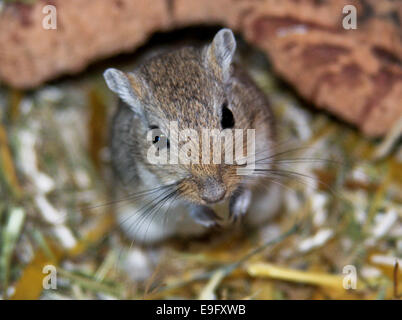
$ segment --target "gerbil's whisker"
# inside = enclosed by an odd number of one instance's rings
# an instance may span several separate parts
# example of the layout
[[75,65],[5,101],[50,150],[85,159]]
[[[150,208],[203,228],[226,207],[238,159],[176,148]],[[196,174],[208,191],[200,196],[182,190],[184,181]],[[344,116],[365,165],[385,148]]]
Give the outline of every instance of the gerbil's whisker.
[[[93,207],[82,208],[81,210],[89,209],[93,209],[117,204],[127,201],[135,200],[147,197],[152,196],[160,192],[160,194],[154,199],[147,203],[144,207],[139,210],[141,210],[148,205],[152,204],[153,201],[157,201],[159,197],[163,196],[163,194],[170,191],[177,183],[173,183],[165,186],[160,186],[146,190],[141,191],[139,192],[133,193],[121,199],[104,203],[99,205],[91,206]],[[116,225],[112,230],[118,229],[119,228],[130,219],[131,215],[127,217],[118,223]],[[115,209],[119,207],[117,206]]]
[[167,186],[160,186],[146,190],[135,193],[130,194],[127,196],[123,198],[116,200],[107,202],[97,205],[86,207],[81,208],[80,210],[82,211],[87,210],[91,210],[99,208],[106,206],[110,206],[115,204],[118,203],[126,201],[133,200],[150,195],[159,191],[165,188],[167,188],[171,186],[169,185]]
[[287,170],[275,169],[255,169],[256,173],[253,175],[258,176],[264,176],[268,178],[268,179],[272,179],[272,176],[279,178],[283,178],[294,179],[298,182],[303,184],[307,186],[316,188],[316,186],[308,183],[307,179],[317,183],[318,185],[326,188],[332,195],[336,197],[340,197],[334,189],[327,183],[316,177],[311,176],[303,173]]
[[[142,213],[145,212],[147,212],[148,208],[149,208],[155,204],[152,204],[156,201],[160,200],[164,195],[170,192],[170,190],[168,189],[161,192],[161,193],[154,198],[149,201],[143,205],[143,206],[136,210],[136,213],[133,214],[139,214],[141,215],[140,218],[142,217]],[[126,222],[132,216],[129,216],[129,217],[121,222],[120,225]],[[146,211],[143,211],[144,210]]]
[[[167,195],[156,205],[152,211],[150,221],[144,234],[144,238],[143,241],[146,241],[146,236],[148,232],[149,228],[153,221],[156,216],[157,218],[160,209],[171,199],[176,195],[177,195],[177,190],[174,190]],[[170,206],[170,204],[168,208],[165,212],[165,215]]]
[[[179,182],[171,185],[167,188],[163,192],[136,211],[133,215],[138,215],[140,216],[131,223],[135,224],[133,232],[136,233],[138,228],[140,228],[147,219],[151,220],[144,234],[144,241],[146,236],[146,235],[151,224],[153,220],[158,213],[160,208],[162,208],[169,200],[178,195],[179,189],[173,187],[179,185]],[[124,221],[120,223],[120,224],[125,222],[133,216],[131,215]],[[130,226],[130,230],[131,228],[134,226]]]
[[266,159],[258,159],[256,160],[256,164],[274,164],[278,163],[282,164],[305,163],[331,163],[340,165],[343,162],[331,159],[311,158],[292,158],[290,159],[273,159],[272,161],[262,162],[262,161]]
[[[293,189],[285,184],[280,180],[279,180],[275,177],[269,176],[271,177],[265,176],[271,182],[290,191],[293,191]],[[269,191],[269,185],[265,184],[262,182],[261,181],[258,185],[263,187]],[[254,178],[256,178],[256,176],[251,176]],[[259,176],[258,174],[257,176]]]

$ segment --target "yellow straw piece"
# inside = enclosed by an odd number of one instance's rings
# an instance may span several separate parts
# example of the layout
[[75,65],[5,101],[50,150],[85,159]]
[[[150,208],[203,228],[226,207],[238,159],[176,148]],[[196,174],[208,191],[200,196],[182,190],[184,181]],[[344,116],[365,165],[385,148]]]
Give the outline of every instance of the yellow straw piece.
[[217,270],[219,271],[215,272],[206,286],[201,292],[199,296],[200,301],[201,300],[211,300],[215,299],[215,291],[218,286],[222,280],[224,278],[225,274],[223,270]]
[[[247,271],[251,276],[256,277],[264,277],[289,281],[326,287],[330,287],[335,289],[344,290],[343,281],[344,281],[344,277],[336,275],[327,274],[304,271],[295,270],[276,266],[271,264],[265,263],[257,263],[248,265]],[[359,285],[356,286],[359,288]]]
[[7,182],[12,188],[16,196],[19,197],[21,196],[21,188],[17,176],[13,160],[10,149],[9,149],[7,133],[4,127],[0,125],[0,167],[3,167],[3,173]]

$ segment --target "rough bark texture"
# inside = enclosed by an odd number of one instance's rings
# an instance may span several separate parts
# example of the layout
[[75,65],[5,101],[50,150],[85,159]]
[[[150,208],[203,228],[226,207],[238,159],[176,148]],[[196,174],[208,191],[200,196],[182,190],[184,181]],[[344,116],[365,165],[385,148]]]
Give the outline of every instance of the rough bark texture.
[[[0,14],[0,80],[12,86],[23,88],[33,87],[62,74],[79,72],[94,60],[134,49],[144,42],[153,32],[198,24],[218,24],[230,27],[243,35],[245,39],[261,48],[269,55],[277,72],[297,89],[301,95],[319,107],[324,108],[355,125],[372,137],[385,134],[402,114],[402,1],[382,0],[231,0],[65,0],[37,0],[34,5],[6,4]],[[58,30],[46,30],[42,28],[42,9],[45,4],[53,4],[57,7],[58,21]],[[356,5],[358,12],[358,30],[343,30],[342,25],[342,8],[349,4]]]

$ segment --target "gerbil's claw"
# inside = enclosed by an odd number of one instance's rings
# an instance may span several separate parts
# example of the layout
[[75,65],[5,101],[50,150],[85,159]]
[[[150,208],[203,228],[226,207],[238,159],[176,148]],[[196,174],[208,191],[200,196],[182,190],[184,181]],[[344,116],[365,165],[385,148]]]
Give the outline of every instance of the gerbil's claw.
[[208,228],[213,227],[219,226],[219,222],[221,219],[212,209],[206,206],[199,205],[195,205],[191,207],[190,212],[190,216],[198,223]]
[[238,218],[244,216],[248,209],[251,199],[252,194],[250,190],[240,187],[231,197],[229,201],[229,217],[232,221],[232,224],[236,222]]

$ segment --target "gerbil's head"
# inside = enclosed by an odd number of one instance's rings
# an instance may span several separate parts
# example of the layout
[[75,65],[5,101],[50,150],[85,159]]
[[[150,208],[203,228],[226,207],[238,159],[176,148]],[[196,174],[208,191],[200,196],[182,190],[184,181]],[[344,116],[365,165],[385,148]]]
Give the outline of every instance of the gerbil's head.
[[[216,35],[211,44],[203,48],[186,47],[156,56],[148,60],[132,73],[127,73],[114,69],[107,69],[104,74],[107,84],[130,108],[134,117],[131,140],[126,146],[133,146],[133,168],[145,183],[164,185],[176,183],[183,198],[195,203],[204,204],[217,202],[230,196],[241,182],[241,176],[237,175],[238,165],[225,163],[223,150],[221,164],[213,164],[213,142],[209,145],[201,141],[203,129],[213,130],[236,129],[255,129],[250,118],[252,106],[244,106],[235,93],[232,63],[236,47],[236,43],[232,30],[222,29]],[[190,164],[172,161],[171,149],[176,146],[192,159]],[[168,156],[168,164],[156,164],[150,160],[150,154],[154,154],[157,149],[159,157],[166,152]],[[185,141],[179,140],[184,129],[192,129],[198,136],[198,140],[190,134],[190,139]],[[202,148],[210,149],[211,160],[206,165],[202,158]],[[181,158],[183,154],[174,150]],[[187,143],[187,149],[180,148]],[[153,133],[149,134],[150,129]]]

